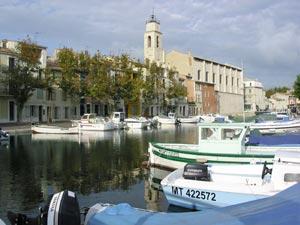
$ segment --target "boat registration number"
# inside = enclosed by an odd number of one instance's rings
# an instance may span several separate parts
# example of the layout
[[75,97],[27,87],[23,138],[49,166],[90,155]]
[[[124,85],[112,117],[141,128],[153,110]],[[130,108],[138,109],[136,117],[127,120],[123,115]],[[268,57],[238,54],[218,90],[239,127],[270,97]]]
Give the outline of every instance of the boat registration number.
[[186,189],[186,190],[182,188],[178,187],[173,187],[172,185],[172,194],[177,195],[183,196],[184,195],[188,196],[190,198],[206,200],[212,201],[216,201],[216,193],[212,192],[204,191],[195,190],[191,189]]

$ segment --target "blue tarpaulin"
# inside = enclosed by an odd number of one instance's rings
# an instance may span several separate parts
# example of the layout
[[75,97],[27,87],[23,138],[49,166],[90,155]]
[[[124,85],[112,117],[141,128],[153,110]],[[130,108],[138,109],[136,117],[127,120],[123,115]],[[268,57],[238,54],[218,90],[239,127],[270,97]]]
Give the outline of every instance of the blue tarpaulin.
[[248,143],[246,144],[253,145],[299,145],[300,147],[300,135],[298,134],[294,134],[276,135],[264,135],[266,136],[254,134],[250,134]]
[[160,224],[185,225],[195,225],[193,224],[206,225],[218,224],[227,225],[285,225],[300,224],[300,185],[299,183],[271,197],[266,198],[232,206],[197,212],[174,213],[151,212],[133,208],[127,204],[121,204],[107,208],[101,212],[96,214],[88,221],[88,225],[156,225]]

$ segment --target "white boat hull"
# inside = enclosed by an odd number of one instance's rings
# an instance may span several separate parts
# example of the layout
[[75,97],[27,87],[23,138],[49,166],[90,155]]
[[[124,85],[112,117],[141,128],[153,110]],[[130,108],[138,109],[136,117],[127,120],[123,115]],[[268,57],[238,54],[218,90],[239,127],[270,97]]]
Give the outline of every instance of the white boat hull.
[[266,134],[271,133],[269,134],[276,133],[283,133],[291,131],[296,131],[300,129],[300,120],[292,120],[290,121],[279,122],[277,121],[270,122],[256,123],[251,125],[250,128],[253,129],[258,129],[261,133]]
[[32,126],[31,129],[33,133],[37,133],[52,134],[77,134],[78,132],[78,127],[65,128],[54,126]]
[[199,117],[195,116],[196,117],[183,118],[179,118],[177,119],[181,122],[179,123],[191,123],[195,124],[199,122],[200,122],[200,121]]
[[157,119],[158,123],[163,124],[174,124],[174,126],[177,122],[177,120],[176,119],[166,118],[159,118]]
[[79,124],[79,129],[81,132],[84,131],[105,131],[114,130],[115,128],[115,127],[114,123],[110,122],[112,123],[85,123],[87,124],[83,123]]
[[186,163],[190,163],[195,162],[200,159],[205,159],[211,164],[245,164],[264,163],[266,160],[268,163],[272,163],[274,157],[274,153],[279,150],[286,151],[300,151],[300,147],[270,146],[250,146],[246,147],[246,154],[235,154],[217,153],[213,153],[209,148],[207,151],[199,150],[199,146],[190,144],[189,145],[183,144],[161,144],[163,143],[155,144],[149,143],[149,149],[148,147],[149,157],[149,161],[150,165],[162,167],[162,168],[175,169],[183,167]]
[[130,129],[143,129],[147,128],[147,127],[149,123],[147,120],[132,119],[128,118],[130,119],[125,119],[126,126]]
[[238,204],[268,197],[270,195],[257,195],[249,193],[235,193],[205,189],[192,188],[182,187],[168,186],[164,185],[162,187],[165,195],[169,203],[169,204],[191,209],[201,210],[214,208],[215,207],[226,207],[226,206]]
[[274,160],[274,164],[271,166],[272,170],[264,165],[260,164],[244,165],[210,165],[190,164],[171,173],[161,181],[161,185],[169,203],[175,205],[188,208],[200,210],[217,207],[224,207],[264,198],[275,194],[299,182],[299,153],[295,152],[277,152]]

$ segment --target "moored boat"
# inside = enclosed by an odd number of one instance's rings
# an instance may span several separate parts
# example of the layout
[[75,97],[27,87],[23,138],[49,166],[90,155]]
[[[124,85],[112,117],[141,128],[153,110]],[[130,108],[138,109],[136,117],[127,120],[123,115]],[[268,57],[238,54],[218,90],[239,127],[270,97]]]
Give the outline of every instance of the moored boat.
[[258,129],[261,133],[266,134],[282,133],[295,131],[299,131],[300,129],[300,120],[298,119],[292,119],[288,116],[279,114],[280,115],[276,115],[276,120],[268,121],[263,121],[257,120],[256,123],[251,124],[251,129]]
[[65,191],[54,194],[47,205],[41,208],[38,216],[28,216],[25,214],[9,212],[7,213],[9,221],[13,224],[20,224],[35,225],[42,221],[46,224],[51,225],[98,225],[102,224],[117,225],[121,224],[126,225],[142,224],[147,225],[169,224],[178,225],[191,225],[196,223],[200,225],[212,225],[219,224],[228,225],[237,224],[242,225],[265,224],[274,224],[275,220],[277,224],[300,224],[299,214],[300,208],[300,183],[295,185],[270,197],[231,206],[215,209],[201,211],[180,213],[160,212],[155,212],[131,207],[129,204],[123,203],[116,205],[98,203],[89,208],[85,208],[86,214],[82,224],[80,219],[81,215],[76,193],[69,191]]
[[271,196],[291,186],[300,181],[300,152],[276,152],[274,164],[269,169],[266,164],[262,165],[255,164],[249,165],[213,165],[209,166],[204,164],[186,164],[184,168],[177,169],[162,180],[161,185],[169,204],[199,210],[216,207],[221,207],[228,206],[259,199]]
[[51,134],[76,134],[80,131],[78,131],[78,127],[72,127],[68,128],[56,126],[42,125],[33,125],[31,128],[32,133],[36,133]]
[[116,128],[114,123],[109,118],[101,117],[97,117],[96,114],[92,113],[93,114],[84,114],[81,119],[80,123],[78,124],[79,130],[80,132],[85,131],[104,131],[113,130]]
[[150,122],[146,119],[142,117],[138,118],[126,118],[125,120],[126,126],[130,129],[146,129],[150,124]]
[[113,115],[112,113],[111,119],[114,124],[116,129],[123,129],[127,128],[125,121],[125,113],[123,112],[113,112]]
[[247,144],[248,140],[247,134],[250,132],[250,125],[245,123],[224,123],[220,124],[216,123],[200,123],[199,128],[199,135],[198,144],[157,143],[149,143],[148,153],[149,151],[149,162],[151,165],[174,169],[182,167],[187,163],[197,162],[197,160],[205,158],[210,164],[214,163],[231,164],[244,164],[257,163],[267,161],[268,163],[272,163],[274,156],[274,152],[279,150],[296,151],[300,151],[300,144],[294,143],[287,144],[269,145],[250,144]]
[[181,122],[179,123],[189,123],[196,124],[200,122],[200,116],[192,116],[188,117],[181,117],[177,119]]
[[168,116],[166,116],[162,115],[153,117],[153,120],[156,120],[160,125],[169,124],[175,125],[176,124],[180,122],[176,117],[175,113],[170,112],[169,111]]

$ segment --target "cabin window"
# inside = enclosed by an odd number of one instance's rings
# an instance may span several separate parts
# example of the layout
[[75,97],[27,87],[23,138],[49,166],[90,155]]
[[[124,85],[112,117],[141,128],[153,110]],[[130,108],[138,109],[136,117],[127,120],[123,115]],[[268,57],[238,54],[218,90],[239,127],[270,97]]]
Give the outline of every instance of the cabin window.
[[201,133],[201,140],[210,140],[214,139],[213,136],[214,136],[213,134],[215,133],[213,129],[214,128],[202,128]]
[[240,136],[242,132],[242,129],[233,129],[227,128],[229,129],[223,129],[222,132],[222,136],[221,134],[222,140],[235,140],[239,139]]

